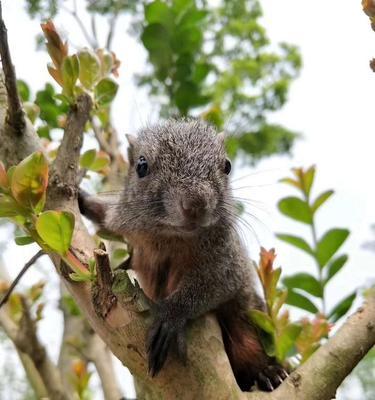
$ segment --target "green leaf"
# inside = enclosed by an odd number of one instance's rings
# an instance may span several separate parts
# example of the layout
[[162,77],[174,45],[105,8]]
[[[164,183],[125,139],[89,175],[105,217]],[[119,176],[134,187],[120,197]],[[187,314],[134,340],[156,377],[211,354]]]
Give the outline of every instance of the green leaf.
[[301,294],[296,292],[292,290],[288,290],[288,294],[286,302],[288,304],[302,309],[312,313],[314,314],[318,312],[319,311],[315,304],[309,299]]
[[15,217],[21,213],[22,213],[22,210],[20,210],[19,206],[15,201],[14,199],[9,196],[0,193],[0,217],[5,218],[10,218]]
[[75,272],[69,274],[70,279],[76,282],[87,282],[91,281],[91,279],[90,275],[86,274],[82,274]]
[[170,41],[170,35],[168,31],[162,24],[158,23],[154,23],[145,27],[141,36],[141,39],[145,47],[149,52],[150,61],[157,67],[156,76],[157,79],[162,80],[166,78],[168,71],[171,66],[173,53],[171,48]]
[[81,311],[72,297],[73,296],[68,295],[64,295],[62,298],[62,305],[68,312],[70,314],[73,316],[79,316],[81,315]]
[[281,335],[276,338],[276,356],[280,363],[281,362],[285,361],[286,357],[289,352],[293,347],[297,338],[301,332],[302,326],[295,323],[291,323],[282,331]]
[[82,84],[86,89],[90,90],[94,85],[100,78],[100,74],[101,70],[100,61],[98,57],[95,53],[86,49],[78,52],[78,57],[80,65],[79,75],[79,79]]
[[347,238],[350,232],[346,229],[335,228],[328,231],[324,235],[319,241],[317,245],[317,250],[316,254],[320,267],[323,268],[332,257],[338,250]]
[[307,195],[308,196],[309,196],[314,179],[315,173],[315,166],[311,166],[303,175],[304,188]]
[[294,246],[302,250],[311,255],[314,255],[314,251],[313,251],[308,243],[302,238],[293,235],[278,233],[280,234],[276,234],[276,237],[281,240]]
[[15,240],[16,244],[21,246],[30,244],[35,242],[35,241],[32,237],[28,236],[19,236],[14,238],[16,239]]
[[301,289],[312,295],[316,297],[322,298],[323,294],[321,285],[317,279],[313,276],[307,273],[298,273],[291,276],[285,277],[283,280],[284,285],[289,289],[295,289],[293,288]]
[[46,211],[39,216],[36,223],[36,229],[38,234],[51,249],[62,255],[66,254],[70,246],[74,228],[74,216],[72,213],[64,211]]
[[127,250],[123,248],[116,248],[112,256],[114,260],[125,260],[125,259],[128,255],[129,254]]
[[169,42],[170,36],[166,28],[162,24],[158,23],[152,23],[144,28],[144,30],[142,34],[141,39],[146,49],[152,52],[169,47]]
[[295,220],[308,224],[312,224],[312,214],[310,210],[309,205],[304,201],[296,197],[288,197],[279,201],[278,206],[281,213]]
[[100,80],[98,84],[96,85],[94,90],[96,102],[101,106],[106,106],[110,104],[116,95],[117,93],[118,88],[118,84],[111,79],[109,78],[105,78],[101,80]]
[[120,235],[114,233],[110,231],[108,231],[104,229],[99,229],[96,233],[100,238],[111,241],[122,242],[120,243],[125,243],[124,237]]
[[19,204],[36,212],[39,212],[43,209],[45,201],[46,190],[48,183],[48,163],[43,153],[39,151],[27,157],[16,166],[12,175],[11,184],[11,189],[13,196]]
[[314,214],[320,207],[322,205],[331,197],[334,192],[333,190],[328,190],[319,195],[316,199],[311,206],[311,209]]
[[338,273],[348,260],[348,256],[347,255],[343,255],[331,261],[327,268],[327,277],[325,281],[325,284],[334,276]]
[[80,68],[79,67],[79,61],[77,55],[73,55],[71,56],[65,57],[62,65],[61,70],[63,82],[63,93],[70,97],[74,97],[74,88],[79,75]]
[[102,151],[98,151],[100,152],[97,152],[95,160],[94,160],[89,169],[93,171],[99,172],[109,165],[110,161],[110,158],[108,154]]
[[211,71],[212,67],[210,64],[206,63],[196,63],[194,73],[192,77],[193,82],[198,84],[199,83],[203,82],[209,73]]
[[80,160],[80,166],[83,168],[89,169],[96,157],[96,150],[94,149],[89,149],[91,150],[87,150],[84,154],[81,155]]
[[356,297],[356,293],[354,292],[345,298],[336,305],[330,312],[328,316],[328,317],[332,322],[336,322],[344,315],[348,312],[352,304]]
[[287,177],[288,178],[283,178],[279,180],[279,182],[288,184],[298,189],[299,190],[301,190],[301,186],[300,182],[291,178]]
[[17,80],[17,89],[20,96],[23,102],[26,102],[30,100],[30,89],[26,82],[22,80]]
[[275,328],[271,319],[269,315],[261,311],[257,310],[253,309],[255,310],[249,310],[248,314],[252,322],[264,331],[268,333],[272,334],[275,332]]
[[166,27],[169,30],[173,29],[175,17],[173,12],[166,3],[159,0],[157,0],[145,6],[145,17],[146,21],[150,24],[159,23]]

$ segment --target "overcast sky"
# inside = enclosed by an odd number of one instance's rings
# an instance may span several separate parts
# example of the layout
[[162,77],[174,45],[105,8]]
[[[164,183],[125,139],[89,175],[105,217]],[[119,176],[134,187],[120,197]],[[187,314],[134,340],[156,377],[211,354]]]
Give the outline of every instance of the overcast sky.
[[[252,186],[240,193],[249,198],[261,201],[261,208],[267,211],[248,209],[262,219],[262,225],[253,221],[260,243],[266,247],[277,246],[278,260],[287,275],[302,269],[315,273],[312,261],[298,252],[274,239],[273,232],[285,232],[309,234],[304,226],[289,221],[277,213],[275,205],[280,197],[291,193],[291,189],[276,183],[278,179],[284,176],[291,167],[317,165],[315,193],[331,188],[335,189],[336,194],[318,214],[318,233],[322,234],[328,227],[348,227],[352,232],[343,250],[350,254],[350,261],[329,287],[328,306],[333,306],[340,297],[356,288],[374,281],[375,271],[375,255],[361,248],[362,243],[373,238],[369,227],[375,220],[375,200],[374,177],[375,166],[374,111],[375,77],[368,65],[370,57],[375,56],[375,35],[361,9],[360,1],[331,2],[320,0],[313,1],[301,0],[263,0],[264,24],[273,42],[285,41],[298,45],[301,51],[304,64],[299,78],[293,83],[287,105],[280,111],[272,115],[271,120],[301,133],[304,137],[295,144],[292,157],[274,157],[261,162],[256,169],[258,173],[235,183],[235,187]],[[114,118],[117,129],[120,133],[134,132],[148,121],[155,121],[155,115],[146,95],[133,85],[132,80],[133,73],[141,72],[144,66],[145,55],[133,39],[126,34],[127,24],[124,18],[118,25],[116,39],[113,47],[122,62],[119,93],[115,106]],[[38,21],[31,21],[23,10],[23,1],[3,1],[3,14],[7,25],[11,50],[18,77],[27,81],[36,92],[49,78],[46,68],[48,58],[44,52],[36,53],[34,37],[40,30]],[[11,242],[4,254],[5,260],[12,260],[10,273],[13,277],[36,249],[30,246],[20,249]],[[82,45],[84,41],[70,18],[65,15],[55,22],[73,44]],[[50,334],[51,320],[42,322],[44,340],[53,343],[52,352],[55,358],[59,335]],[[256,257],[258,245],[249,232],[248,240],[251,253]],[[50,285],[48,295],[53,297],[55,306],[58,298],[56,282]],[[40,279],[41,274],[30,272],[26,284]],[[49,316],[59,322],[59,315],[49,307]],[[252,170],[236,170],[235,177],[244,176]],[[3,231],[2,238],[8,234]]]

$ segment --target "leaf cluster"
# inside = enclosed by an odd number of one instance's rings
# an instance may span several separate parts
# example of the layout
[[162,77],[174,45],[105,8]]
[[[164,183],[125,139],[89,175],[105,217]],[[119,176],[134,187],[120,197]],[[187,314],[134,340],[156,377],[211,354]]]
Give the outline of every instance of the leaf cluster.
[[253,161],[270,154],[289,152],[296,134],[285,128],[267,122],[266,115],[268,111],[274,111],[282,107],[286,100],[290,84],[297,75],[302,62],[296,47],[284,43],[272,51],[265,30],[259,22],[262,13],[258,0],[247,1],[243,0],[220,1],[216,7],[208,5],[207,2],[170,0],[156,0],[145,5],[144,20],[141,37],[142,42],[148,53],[149,61],[154,68],[151,72],[140,77],[139,83],[148,86],[152,95],[162,102],[161,115],[195,115],[198,111],[202,117],[213,123],[220,129],[225,128],[231,136],[228,145],[228,151],[233,158],[240,152],[251,155]]
[[106,52],[102,49],[94,51],[84,49],[73,55],[68,55],[68,44],[63,42],[52,21],[50,19],[48,22],[41,24],[42,29],[47,42],[46,44],[48,53],[52,60],[52,64],[48,65],[48,70],[53,79],[62,87],[62,93],[58,98],[68,104],[74,104],[78,96],[83,93],[87,93],[93,96],[94,104],[98,107],[104,107],[109,105],[116,95],[119,86],[108,76],[112,73],[117,74],[117,70],[119,63],[114,53]]
[[94,280],[94,266],[87,270],[71,252],[70,247],[74,229],[74,216],[71,212],[51,210],[43,211],[46,199],[49,169],[47,160],[43,153],[38,151],[27,157],[16,166],[10,167],[7,172],[4,166],[0,161],[0,218],[8,218],[18,226],[27,235],[16,237],[15,241],[19,245],[25,245],[35,242],[47,253],[58,253],[74,271],[73,279],[80,280]]
[[[318,211],[334,193],[332,190],[325,191],[312,199],[311,191],[315,175],[315,166],[306,169],[300,168],[292,169],[293,177],[287,177],[281,181],[291,186],[299,192],[300,196],[291,196],[281,199],[278,204],[279,211],[287,217],[304,224],[310,227],[312,239],[310,243],[302,237],[285,233],[276,234],[279,239],[301,250],[314,260],[317,267],[317,276],[307,272],[302,272],[284,278],[283,283],[288,289],[287,303],[315,314],[319,312],[326,315],[330,321],[335,322],[347,313],[356,296],[355,292],[351,293],[344,298],[328,312],[325,306],[325,290],[331,279],[343,268],[349,257],[345,254],[337,254],[339,250],[349,235],[349,230],[341,228],[331,228],[321,236],[317,238],[315,218]],[[321,300],[322,308],[317,305],[315,299]]]

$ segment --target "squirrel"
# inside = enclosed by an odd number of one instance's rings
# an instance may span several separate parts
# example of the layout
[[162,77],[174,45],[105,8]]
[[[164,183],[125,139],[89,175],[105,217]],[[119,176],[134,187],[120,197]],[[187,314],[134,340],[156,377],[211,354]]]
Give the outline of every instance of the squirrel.
[[129,169],[124,188],[116,205],[80,191],[79,204],[82,214],[108,230],[124,236],[133,249],[129,267],[134,270],[146,295],[156,303],[156,314],[148,333],[146,346],[148,355],[149,372],[153,377],[162,369],[171,348],[175,348],[180,359],[186,360],[185,330],[188,322],[208,312],[214,312],[221,327],[225,349],[238,384],[243,391],[249,391],[255,383],[261,390],[272,391],[286,378],[287,373],[274,359],[266,354],[260,341],[258,329],[250,322],[247,313],[249,309],[266,310],[265,303],[257,291],[257,275],[236,230],[236,211],[228,176],[231,171],[231,164],[225,153],[223,133],[218,134],[210,124],[198,119],[171,120],[141,130],[137,137],[127,135],[129,143],[128,153]]

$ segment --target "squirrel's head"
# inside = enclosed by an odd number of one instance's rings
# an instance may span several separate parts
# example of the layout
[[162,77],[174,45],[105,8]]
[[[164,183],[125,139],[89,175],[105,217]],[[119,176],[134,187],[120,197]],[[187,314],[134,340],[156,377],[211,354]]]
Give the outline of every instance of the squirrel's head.
[[129,160],[129,171],[123,201],[120,206],[124,211],[117,209],[125,219],[131,218],[127,221],[117,221],[129,229],[136,228],[171,235],[185,235],[192,234],[202,229],[212,226],[222,219],[230,205],[229,182],[228,175],[232,166],[225,153],[223,134],[216,134],[214,128],[207,123],[200,120],[170,120],[164,123],[144,129],[139,133],[138,137],[128,136],[129,144],[128,156]]

